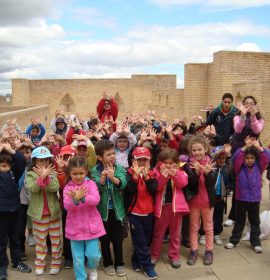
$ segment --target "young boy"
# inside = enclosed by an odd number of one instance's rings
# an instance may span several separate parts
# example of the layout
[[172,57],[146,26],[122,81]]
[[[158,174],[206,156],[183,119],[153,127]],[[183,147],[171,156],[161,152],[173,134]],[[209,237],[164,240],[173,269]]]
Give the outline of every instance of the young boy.
[[152,239],[154,215],[154,201],[157,185],[157,181],[153,173],[150,169],[150,151],[145,147],[136,147],[132,154],[132,167],[128,169],[128,181],[126,191],[125,202],[128,213],[132,242],[134,249],[132,257],[132,266],[134,271],[138,271],[143,270],[148,279],[158,279],[157,274],[154,269],[154,266],[151,262],[150,246]]
[[[105,230],[106,230],[106,234],[100,238],[104,269],[104,272],[108,275],[112,276],[116,274],[119,276],[125,276],[126,274],[123,259],[123,251],[122,247],[123,237],[123,228],[122,221],[126,215],[124,205],[124,193],[123,191],[127,184],[126,173],[125,169],[121,166],[115,164],[115,155],[114,144],[108,140],[100,140],[95,147],[97,158],[100,162],[92,169],[92,176],[99,189],[100,195],[100,201],[98,208],[102,217]],[[113,264],[111,255],[110,246],[111,241],[113,246],[115,260]]]
[[24,171],[25,165],[25,158],[19,153],[14,151],[9,144],[0,144],[0,280],[6,280],[7,278],[8,257],[6,253],[8,242],[9,240],[11,259],[13,264],[11,269],[29,273],[33,270],[21,261],[21,253],[19,237],[19,218],[20,198],[18,188],[18,181]]

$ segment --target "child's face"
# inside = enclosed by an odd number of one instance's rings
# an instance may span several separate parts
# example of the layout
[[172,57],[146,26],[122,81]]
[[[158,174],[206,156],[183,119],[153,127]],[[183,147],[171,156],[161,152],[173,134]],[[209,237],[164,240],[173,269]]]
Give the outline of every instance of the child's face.
[[104,164],[114,164],[115,162],[115,152],[114,148],[112,148],[108,150],[105,150],[102,157],[99,157],[99,158],[102,162]]
[[205,147],[200,143],[194,143],[191,148],[191,153],[193,157],[197,160],[201,160],[205,157],[206,153]]
[[168,146],[168,144],[164,142],[161,142],[159,145],[161,151],[165,148],[169,147]]
[[175,165],[175,163],[172,159],[168,159],[162,162],[164,167],[168,169],[170,169],[171,168],[174,163]]
[[125,151],[128,147],[128,140],[126,139],[119,139],[118,141],[117,139],[116,146],[120,151]]
[[244,160],[245,164],[249,167],[252,167],[254,164],[256,159],[254,155],[252,154],[248,154],[246,155],[245,155]]
[[227,158],[225,154],[220,154],[217,158],[216,161],[216,165],[219,167],[225,166],[224,165],[226,161],[226,157]]
[[147,158],[141,158],[137,159],[138,166],[140,167],[144,167],[148,165],[149,163],[150,165],[150,160]]
[[39,130],[35,129],[32,129],[31,132],[31,136],[33,137],[37,137],[39,134]]
[[28,149],[24,148],[18,151],[23,155],[27,162],[29,162],[31,159],[31,149]]
[[57,128],[62,129],[66,128],[65,127],[65,123],[61,122],[60,122],[56,124]]
[[232,104],[232,100],[229,98],[225,98],[222,102],[222,106],[225,111],[226,109],[226,111],[230,109]]
[[40,159],[42,158],[37,158],[36,161],[36,166],[41,167],[48,167],[50,163],[50,159],[48,158],[44,158]]
[[87,147],[85,146],[81,146],[77,147],[77,155],[82,157],[86,157],[87,155]]
[[6,173],[6,172],[10,171],[11,167],[10,164],[9,164],[5,162],[1,162],[0,165],[0,172]]
[[73,167],[70,172],[70,176],[72,180],[74,183],[79,185],[83,183],[85,179],[86,175],[87,177],[87,172],[85,168],[86,167]]

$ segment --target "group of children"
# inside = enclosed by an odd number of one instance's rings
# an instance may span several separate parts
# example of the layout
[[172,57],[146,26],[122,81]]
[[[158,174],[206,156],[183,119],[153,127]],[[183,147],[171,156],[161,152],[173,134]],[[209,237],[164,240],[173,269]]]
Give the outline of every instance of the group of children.
[[[54,135],[45,135],[45,127],[35,120],[27,130],[28,137],[18,134],[14,121],[9,123],[9,129],[2,132],[0,149],[0,280],[6,280],[8,263],[6,250],[9,243],[13,270],[24,272],[31,272],[31,268],[22,261],[26,259],[24,246],[27,216],[31,219],[32,227],[36,242],[35,274],[39,276],[44,274],[46,263],[45,259],[49,248],[51,254],[50,275],[59,274],[62,259],[61,234],[63,230],[63,242],[64,268],[73,268],[76,280],[98,279],[97,268],[102,255],[104,272],[108,275],[126,276],[126,272],[123,257],[123,238],[128,222],[133,248],[131,263],[134,271],[142,271],[148,279],[158,279],[154,266],[159,259],[165,235],[169,234],[168,257],[173,268],[180,268],[181,264],[180,252],[182,225],[189,234],[185,236],[186,245],[190,247],[190,254],[187,261],[188,265],[194,265],[198,257],[199,232],[205,244],[204,265],[213,264],[213,252],[214,242],[218,245],[222,245],[221,233],[223,228],[223,219],[225,204],[225,197],[228,191],[235,183],[236,205],[236,220],[229,242],[224,246],[229,249],[238,244],[243,233],[247,212],[251,227],[250,242],[256,253],[261,253],[259,212],[262,184],[261,177],[269,162],[270,156],[268,150],[263,148],[257,139],[248,136],[245,141],[245,146],[239,149],[232,156],[230,144],[215,146],[215,136],[197,129],[193,135],[188,133],[184,123],[179,121],[170,126],[163,121],[155,122],[145,116],[145,123],[140,125],[135,117],[113,129],[111,121],[103,123],[94,118],[87,124],[73,117],[68,123],[64,116],[57,115],[53,122]],[[85,262],[89,268],[88,277],[85,269]]]

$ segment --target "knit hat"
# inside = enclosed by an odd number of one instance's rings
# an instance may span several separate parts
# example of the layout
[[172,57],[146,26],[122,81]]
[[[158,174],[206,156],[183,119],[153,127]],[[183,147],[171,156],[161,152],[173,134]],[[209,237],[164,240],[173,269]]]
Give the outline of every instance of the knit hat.
[[47,148],[43,146],[41,146],[36,148],[32,151],[31,159],[32,158],[33,160],[33,158],[37,158],[41,159],[46,158],[53,157],[53,156]]

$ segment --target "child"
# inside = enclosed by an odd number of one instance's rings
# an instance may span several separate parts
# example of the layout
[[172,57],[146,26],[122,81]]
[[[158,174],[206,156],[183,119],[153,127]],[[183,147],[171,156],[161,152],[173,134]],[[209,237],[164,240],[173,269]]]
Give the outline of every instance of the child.
[[203,225],[206,237],[206,247],[204,259],[204,264],[209,265],[213,263],[213,214],[216,197],[215,190],[216,174],[212,172],[213,168],[211,164],[212,163],[211,158],[207,155],[209,148],[208,144],[202,136],[195,136],[189,140],[189,150],[191,155],[187,163],[184,168],[188,176],[188,185],[184,190],[186,198],[189,202],[190,212],[190,242],[191,252],[188,261],[188,265],[195,265],[198,255],[198,231],[200,227],[200,217],[202,216]]
[[36,239],[36,257],[35,264],[36,268],[35,273],[38,276],[43,275],[46,264],[45,259],[47,252],[47,247],[46,240],[49,233],[52,246],[52,257],[50,273],[52,275],[59,274],[61,262],[60,237],[60,206],[57,195],[57,191],[59,190],[59,183],[56,177],[52,163],[52,158],[53,156],[46,147],[40,146],[33,150],[31,157],[32,161],[30,165],[29,170],[26,176],[26,184],[27,188],[31,193],[31,198],[27,214],[33,219],[33,228]]
[[69,160],[67,168],[67,174],[71,179],[64,188],[64,206],[68,213],[67,214],[65,233],[66,238],[70,239],[73,259],[74,269],[76,280],[85,280],[87,276],[84,267],[85,256],[87,257],[89,270],[89,280],[97,280],[97,268],[100,258],[99,242],[98,238],[106,233],[104,229],[101,217],[96,207],[100,200],[98,189],[94,182],[86,177],[88,173],[86,159],[82,157],[76,156]]
[[255,138],[247,137],[245,141],[245,146],[235,152],[233,159],[233,163],[236,180],[236,189],[235,193],[236,203],[236,220],[229,243],[225,246],[228,250],[234,247],[239,243],[245,224],[247,213],[251,229],[250,236],[250,242],[256,253],[262,253],[260,238],[260,222],[259,213],[260,203],[262,196],[261,190],[262,186],[262,174],[265,170],[269,162],[270,157],[264,148],[260,146],[259,142]]
[[128,181],[125,193],[125,201],[129,219],[132,242],[134,249],[132,257],[132,266],[134,271],[139,271],[143,269],[148,279],[158,279],[157,275],[151,262],[150,247],[152,237],[154,217],[153,215],[154,209],[154,199],[157,183],[154,174],[150,169],[150,151],[144,147],[136,147],[132,154],[133,156],[133,160],[132,167],[128,169]]
[[179,156],[176,149],[166,148],[159,154],[157,167],[155,169],[158,175],[157,182],[158,180],[158,186],[155,201],[155,223],[153,239],[151,247],[151,254],[152,262],[154,263],[159,259],[163,238],[167,228],[169,227],[170,237],[169,241],[168,256],[171,264],[173,268],[180,268],[180,257],[179,253],[180,249],[180,236],[182,220],[182,215],[189,213],[189,207],[185,199],[182,188],[186,186],[188,182],[188,178],[185,172],[179,169],[177,165]]
[[32,124],[28,126],[28,128],[26,130],[26,134],[29,135],[30,135],[31,140],[34,145],[37,146],[43,137],[45,135],[46,131],[45,127],[37,120],[32,120]]
[[18,181],[24,171],[25,165],[25,161],[23,157],[20,153],[14,151],[9,144],[0,144],[0,280],[6,280],[7,278],[8,258],[6,254],[8,242],[9,241],[11,259],[12,261],[12,269],[18,271],[30,273],[33,270],[21,261],[21,254],[19,236],[19,225],[20,221],[19,218],[20,198],[18,188]]
[[[223,230],[223,217],[226,203],[225,202],[225,198],[227,194],[227,189],[231,188],[233,183],[233,173],[231,161],[231,146],[228,144],[221,146],[217,146],[213,151],[211,155],[216,164],[217,169],[216,170],[217,176],[217,180],[215,185],[216,193],[216,200],[214,208],[213,218],[214,230],[214,241],[216,245],[223,245],[223,242],[220,236]],[[204,232],[201,225],[200,234],[201,234],[199,242],[201,245],[205,245],[205,237]]]
[[[115,157],[114,144],[108,140],[100,140],[95,147],[97,158],[101,162],[92,169],[92,176],[97,185],[98,186],[101,198],[98,208],[101,214],[106,232],[106,234],[100,238],[104,269],[104,272],[108,275],[112,276],[116,274],[119,276],[125,276],[126,274],[123,259],[123,251],[122,247],[123,237],[123,227],[122,223],[124,218],[126,215],[124,205],[124,193],[123,191],[127,183],[125,169],[121,166],[115,164]],[[115,261],[113,266],[111,254],[110,245],[112,241]]]

